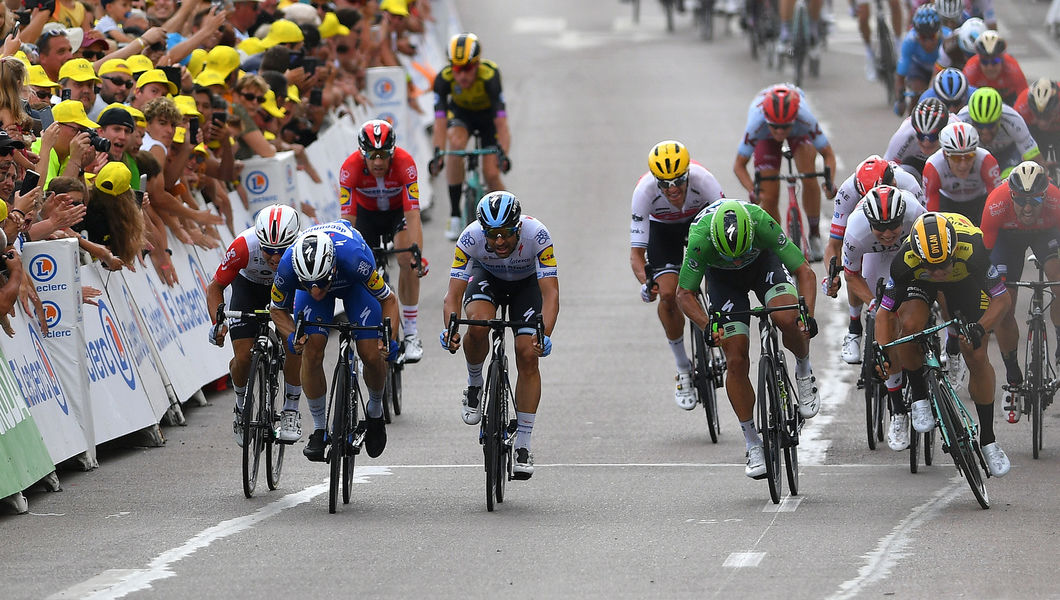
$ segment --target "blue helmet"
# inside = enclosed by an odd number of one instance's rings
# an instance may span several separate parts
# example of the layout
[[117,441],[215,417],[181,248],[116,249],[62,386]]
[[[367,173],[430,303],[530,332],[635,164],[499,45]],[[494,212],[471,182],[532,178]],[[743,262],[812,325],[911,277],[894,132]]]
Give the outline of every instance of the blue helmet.
[[948,67],[937,74],[933,82],[933,89],[937,97],[948,104],[957,103],[963,101],[968,90],[968,86],[967,79],[961,70],[952,67]]
[[930,34],[937,33],[941,27],[941,20],[937,11],[932,4],[924,4],[919,7],[914,14],[912,20],[914,29],[920,34]]
[[493,191],[482,197],[477,206],[477,219],[484,230],[496,228],[515,228],[520,224],[521,210],[519,201],[512,193],[505,191]]

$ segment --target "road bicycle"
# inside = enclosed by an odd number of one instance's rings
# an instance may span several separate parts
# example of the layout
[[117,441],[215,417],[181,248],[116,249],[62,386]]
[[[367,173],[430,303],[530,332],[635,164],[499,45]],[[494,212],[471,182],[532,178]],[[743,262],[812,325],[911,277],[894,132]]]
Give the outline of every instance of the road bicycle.
[[920,332],[905,336],[882,346],[874,342],[878,366],[882,373],[885,369],[886,350],[904,343],[917,343],[924,355],[924,375],[928,389],[928,395],[940,434],[943,452],[950,454],[958,470],[966,479],[977,501],[983,509],[988,509],[990,505],[983,475],[990,477],[978,440],[978,426],[973,417],[964,406],[950,382],[939,361],[939,355],[931,339],[937,340],[936,333],[952,325],[957,326],[963,336],[969,337],[966,327],[958,314],[955,318],[927,328]]
[[666,22],[666,31],[672,33],[674,30],[675,25],[674,22],[675,17],[674,15],[677,2],[684,0],[660,0],[665,14]]
[[[310,323],[314,326],[339,331],[339,355],[333,375],[326,413],[332,418],[326,428],[325,443],[326,451],[325,460],[329,465],[329,513],[335,514],[340,490],[343,504],[349,503],[356,456],[364,444],[366,429],[365,423],[361,420],[359,410],[367,414],[358,382],[359,362],[355,352],[356,344],[354,338],[357,331],[377,331],[384,341],[390,339],[391,327],[390,318],[385,318],[383,324],[378,326],[362,326],[346,322],[326,323]],[[295,339],[302,339],[306,322],[300,315],[296,325]],[[383,406],[387,403],[386,395],[391,393],[389,383],[384,386]]]
[[446,150],[439,153],[443,156],[456,156],[464,158],[465,168],[465,174],[463,191],[462,220],[462,226],[465,227],[476,218],[477,205],[479,201],[486,192],[485,180],[481,172],[480,157],[492,154],[500,156],[502,151],[496,146],[482,148],[480,136],[473,134],[475,145],[474,149]]
[[[1037,460],[1043,444],[1043,410],[1050,405],[1055,394],[1060,385],[1051,363],[1046,315],[1054,299],[1051,288],[1060,285],[1060,281],[1044,281],[1044,272],[1037,258],[1032,255],[1031,259],[1038,270],[1038,281],[1022,281],[1006,282],[1006,286],[1027,288],[1031,290],[1024,368],[1024,381],[1018,386],[1006,384],[1001,387],[1010,394],[1009,399],[1010,403],[1004,407],[1009,413],[1009,423],[1018,422],[1021,414],[1029,415],[1032,439],[1032,457]],[[1050,295],[1049,302],[1045,301],[1046,292]]]
[[[887,391],[885,382],[876,372],[874,367],[876,363],[874,351],[875,335],[875,305],[866,312],[865,319],[863,353],[860,377],[857,383],[857,388],[864,390],[867,443],[870,450],[876,450],[878,442],[884,441],[884,416],[887,404]],[[880,296],[880,286],[878,282],[877,287],[877,302]]]
[[[388,388],[393,392],[385,395],[383,405],[384,419],[387,424],[392,423],[392,416],[400,416],[402,409],[402,375],[404,367],[404,358],[405,344],[403,334],[399,339],[399,350],[398,359],[391,363],[388,372]],[[421,262],[422,254],[417,244],[413,243],[407,248],[393,248],[393,233],[383,235],[378,241],[380,243],[371,247],[376,264],[377,271],[386,283],[390,284],[389,270],[390,266],[389,256],[404,253],[410,253],[412,268],[417,269]]]
[[803,215],[800,205],[799,194],[797,190],[802,179],[824,178],[826,188],[832,188],[832,176],[830,168],[826,166],[819,172],[796,173],[793,158],[793,153],[786,139],[782,145],[782,156],[786,163],[786,172],[771,176],[765,176],[756,170],[754,180],[754,194],[758,198],[761,191],[761,182],[768,181],[785,181],[789,199],[786,217],[786,232],[789,239],[805,253],[808,249],[807,228],[803,221]]
[[744,21],[748,34],[751,56],[753,60],[757,60],[760,53],[765,53],[768,66],[773,67],[775,59],[773,47],[779,31],[779,18],[775,0],[745,0],[744,15]]
[[281,475],[285,446],[291,443],[278,440],[277,429],[281,415],[278,403],[279,391],[279,376],[284,360],[284,345],[275,332],[269,310],[241,311],[226,311],[224,302],[217,309],[216,322],[232,319],[257,323],[258,333],[251,351],[251,357],[243,407],[240,417],[243,427],[242,462],[241,469],[243,490],[246,497],[251,498],[255,490],[262,452],[266,457],[267,486],[271,490],[277,489]]
[[812,42],[811,23],[808,9],[805,0],[797,0],[794,9],[791,28],[790,49],[777,46],[777,70],[783,70],[785,59],[790,58],[794,72],[794,82],[796,86],[802,87],[804,72],[808,69],[813,76],[819,76],[819,56],[815,56],[815,52],[811,52]]
[[693,16],[700,38],[707,41],[713,40],[714,34],[714,18],[715,0],[696,0],[696,5],[693,11]]
[[898,58],[897,50],[894,43],[894,39],[882,0],[875,0],[875,19],[877,43],[876,67],[878,80],[884,85],[888,106],[892,106],[896,100],[894,82]]
[[749,315],[759,319],[760,349],[756,413],[757,426],[763,440],[763,450],[770,496],[773,503],[779,504],[782,492],[781,469],[781,455],[783,454],[790,495],[798,495],[799,483],[798,446],[800,433],[804,420],[798,409],[797,387],[793,386],[786,365],[785,354],[778,341],[777,329],[768,315],[777,311],[797,310],[802,321],[807,320],[807,308],[804,298],[800,297],[797,304],[759,307],[744,311],[714,311],[711,328],[716,333],[720,317]]
[[[702,330],[689,320],[689,337],[692,342],[692,353],[690,358],[693,369],[693,379],[697,396],[697,402],[703,407],[707,423],[709,435],[712,443],[717,443],[720,427],[717,403],[717,389],[724,386],[724,375],[728,366],[722,349],[707,341],[707,333]],[[709,314],[707,304],[707,295],[704,282],[702,289],[695,291],[696,299],[704,313]],[[649,264],[645,264],[645,274],[648,285],[653,289],[657,287],[654,268]]]
[[448,322],[448,339],[453,339],[460,325],[488,327],[491,331],[491,355],[480,402],[485,402],[480,423],[479,442],[483,447],[484,460],[486,501],[487,510],[492,512],[496,503],[503,503],[506,482],[515,478],[513,472],[514,443],[517,421],[509,418],[510,410],[514,409],[515,398],[509,380],[508,358],[505,353],[505,329],[530,327],[534,328],[538,345],[542,344],[545,336],[541,314],[529,321],[523,320],[506,320],[507,306],[501,305],[499,318],[481,320],[457,318],[456,313],[451,313]]

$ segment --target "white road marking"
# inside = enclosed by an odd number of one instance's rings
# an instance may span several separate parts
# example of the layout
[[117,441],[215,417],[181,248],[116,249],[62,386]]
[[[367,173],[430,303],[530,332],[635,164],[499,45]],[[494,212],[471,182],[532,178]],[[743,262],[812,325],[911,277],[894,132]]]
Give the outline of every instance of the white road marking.
[[[542,463],[536,463],[537,468],[624,468],[628,467],[637,468],[736,468],[744,469],[746,465],[742,463],[554,463],[550,464]],[[384,468],[393,470],[408,469],[482,469],[483,465],[479,463],[474,464],[431,464],[409,465],[389,465]],[[802,453],[800,449],[800,469],[807,466],[828,469],[857,469],[861,468],[876,469],[894,469],[896,464],[854,464],[804,465],[801,459]]]
[[[58,593],[52,598],[69,598],[76,597],[94,600],[121,598],[130,593],[150,588],[154,581],[176,576],[170,567],[174,564],[217,541],[246,530],[261,522],[295,506],[308,502],[328,489],[327,483],[322,483],[285,496],[259,509],[252,514],[223,521],[198,533],[180,546],[166,551],[153,558],[146,569],[130,570],[109,570],[100,575]],[[365,467],[357,466],[354,473],[353,483],[366,484],[369,477],[390,474],[389,468],[374,466]]]
[[732,553],[728,556],[723,564],[723,567],[740,568],[757,567],[766,554],[763,552],[745,552],[743,553]]
[[937,491],[929,500],[913,509],[890,533],[879,540],[875,549],[864,556],[866,563],[858,570],[858,576],[841,584],[837,592],[827,598],[829,600],[842,600],[860,595],[866,587],[887,577],[898,561],[908,556],[907,550],[912,541],[912,535],[915,530],[938,515],[942,509],[961,494],[965,485],[963,477],[955,476],[950,485]]
[[803,499],[802,497],[794,497],[789,495],[782,498],[780,504],[774,504],[770,501],[765,505],[762,512],[769,513],[791,512],[795,512],[799,505]]

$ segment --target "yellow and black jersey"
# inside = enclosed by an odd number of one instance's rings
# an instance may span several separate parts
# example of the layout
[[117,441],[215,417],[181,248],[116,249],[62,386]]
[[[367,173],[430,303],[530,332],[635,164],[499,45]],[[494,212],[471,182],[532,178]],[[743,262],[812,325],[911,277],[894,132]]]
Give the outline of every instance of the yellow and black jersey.
[[493,117],[504,113],[505,107],[503,98],[500,69],[496,64],[488,60],[482,60],[479,64],[476,79],[468,89],[462,89],[456,85],[451,65],[445,67],[435,78],[433,84],[435,117],[444,117],[451,108],[477,112],[489,111]]

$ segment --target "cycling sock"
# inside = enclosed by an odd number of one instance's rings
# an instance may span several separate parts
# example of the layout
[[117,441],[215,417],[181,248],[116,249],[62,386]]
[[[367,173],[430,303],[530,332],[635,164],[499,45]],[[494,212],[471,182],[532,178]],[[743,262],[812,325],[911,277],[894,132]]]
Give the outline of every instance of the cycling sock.
[[809,353],[803,358],[796,357],[796,377],[806,377],[812,375],[812,366],[809,357]]
[[741,429],[745,438],[745,443],[747,448],[758,445],[762,445],[761,439],[755,427],[754,420],[749,420],[740,422]]
[[820,218],[819,216],[813,217],[807,216],[808,223],[809,229],[808,233],[808,237],[813,238],[819,238],[820,236],[819,230]]
[[914,401],[927,399],[927,385],[924,376],[924,369],[921,367],[915,371],[903,370],[906,380],[911,387]]
[[467,363],[468,379],[468,385],[471,387],[482,387],[484,382],[482,371],[484,363],[473,364],[469,362]]
[[456,217],[461,217],[461,200],[462,184],[448,185],[449,196],[451,207],[451,216]]
[[960,353],[959,338],[956,333],[947,329],[946,353],[952,356]]
[[314,430],[326,429],[327,421],[327,404],[325,395],[317,398],[307,397],[307,401],[313,421],[314,426]]
[[909,407],[905,405],[903,397],[900,389],[892,390],[888,388],[888,398],[894,414],[907,414],[909,411]]
[[984,405],[975,404],[979,424],[980,434],[980,448],[994,442],[996,438],[994,433],[993,424],[994,416],[993,403]]
[[684,337],[682,334],[678,339],[668,340],[669,345],[674,357],[678,371],[684,373],[691,373],[692,366],[687,354],[684,344]]
[[860,319],[862,308],[862,304],[854,305],[848,303],[848,314],[851,319]]
[[246,386],[239,386],[233,385],[233,389],[236,395],[236,408],[241,411],[243,410],[245,394],[246,392]]
[[368,388],[368,401],[366,407],[366,412],[368,417],[374,419],[382,417],[383,413],[382,401],[383,393],[383,389],[375,390]]
[[414,335],[418,333],[417,327],[418,305],[414,305],[408,306],[399,304],[401,316],[401,326],[405,336]]
[[885,381],[888,391],[900,391],[904,382],[904,375],[902,371],[895,374],[888,376]]
[[790,21],[785,21],[781,23],[780,30],[780,37],[782,40],[786,40],[790,38],[790,25],[791,27]]
[[296,386],[285,382],[285,401],[283,410],[293,410],[297,412],[300,395],[301,397],[302,390],[301,386]]
[[530,451],[531,436],[536,414],[516,411],[517,421],[517,433],[515,443],[515,448],[525,448]]
[[857,316],[851,316],[849,325],[848,326],[848,333],[858,335],[863,335],[863,327],[862,323],[860,319],[860,314]]

